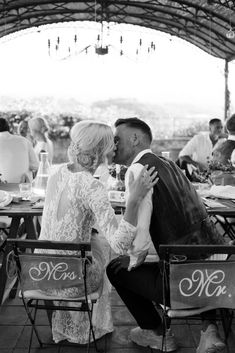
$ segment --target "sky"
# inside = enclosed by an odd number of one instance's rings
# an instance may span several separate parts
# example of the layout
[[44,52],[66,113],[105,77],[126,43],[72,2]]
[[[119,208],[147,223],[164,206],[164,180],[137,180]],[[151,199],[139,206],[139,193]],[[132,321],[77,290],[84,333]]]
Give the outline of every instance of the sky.
[[[0,96],[25,97],[48,95],[58,97],[73,97],[85,102],[114,98],[129,98],[158,104],[177,103],[183,103],[211,107],[221,112],[224,108],[224,61],[213,57],[195,46],[178,38],[159,32],[134,26],[122,25],[113,25],[103,30],[105,42],[109,44],[109,54],[100,57],[94,53],[94,47],[100,28],[99,23],[84,23],[76,24],[46,26],[17,33],[12,36],[5,37],[0,40]],[[231,102],[235,109],[235,66],[232,62],[229,67],[230,71],[229,87],[231,92]],[[147,52],[147,44],[152,41],[155,45],[155,52],[150,55],[139,55],[137,61],[135,53],[140,39],[142,39],[141,52]],[[58,35],[60,39],[60,53],[56,55],[54,50]],[[48,55],[48,39],[50,39],[51,47],[51,56]],[[88,45],[88,55],[82,50]],[[74,43],[74,34],[78,37],[76,45]],[[73,55],[68,56],[68,45]],[[119,53],[122,48],[125,54],[121,57]],[[121,49],[120,36],[124,37]],[[83,51],[79,54],[74,54]]]

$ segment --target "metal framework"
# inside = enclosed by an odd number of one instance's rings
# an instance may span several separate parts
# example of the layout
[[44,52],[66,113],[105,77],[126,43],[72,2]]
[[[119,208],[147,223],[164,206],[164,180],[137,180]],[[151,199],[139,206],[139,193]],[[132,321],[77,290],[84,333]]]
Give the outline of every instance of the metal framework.
[[235,29],[235,1],[229,0],[209,0],[205,1],[199,0],[174,1],[168,0],[94,0],[82,1],[78,0],[72,1],[58,0],[0,0],[0,37],[25,29],[42,25],[64,22],[75,21],[95,21],[99,22],[103,21],[138,25],[164,32],[181,38],[197,46],[208,53],[216,57],[230,61],[235,58],[235,35],[233,36]]
[[181,38],[195,45],[211,55],[225,60],[225,113],[224,117],[227,118],[229,110],[229,103],[228,76],[229,70],[228,65],[229,61],[235,59],[235,0],[180,0],[176,1],[166,0],[92,0],[84,1],[76,0],[72,1],[66,0],[0,0],[0,38],[12,33],[26,29],[55,23],[59,23],[75,21],[87,21],[123,23],[137,25],[161,31]]

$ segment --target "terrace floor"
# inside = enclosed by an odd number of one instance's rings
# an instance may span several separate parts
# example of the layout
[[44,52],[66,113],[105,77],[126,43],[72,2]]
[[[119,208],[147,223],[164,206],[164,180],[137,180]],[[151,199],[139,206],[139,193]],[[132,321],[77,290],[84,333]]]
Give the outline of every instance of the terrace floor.
[[[0,309],[0,353],[26,353],[28,344],[30,329],[30,325],[20,299],[8,300]],[[103,349],[105,353],[156,353],[161,351],[140,347],[131,342],[129,338],[129,331],[136,325],[134,320],[115,291],[113,289],[112,296],[112,306],[115,330],[112,334],[107,335],[98,341],[99,348]],[[200,321],[172,320],[172,330],[176,337],[179,347],[176,353],[192,353],[196,352],[196,348],[200,335]],[[86,353],[86,346],[71,345],[61,346],[63,345],[46,346],[40,349],[34,337],[31,353]],[[42,310],[38,315],[38,325],[44,341],[50,342],[50,329],[47,318],[46,313]],[[228,341],[228,349],[224,352],[235,353],[235,320]],[[93,344],[89,352],[95,352]],[[221,332],[223,336],[222,328],[220,327]]]

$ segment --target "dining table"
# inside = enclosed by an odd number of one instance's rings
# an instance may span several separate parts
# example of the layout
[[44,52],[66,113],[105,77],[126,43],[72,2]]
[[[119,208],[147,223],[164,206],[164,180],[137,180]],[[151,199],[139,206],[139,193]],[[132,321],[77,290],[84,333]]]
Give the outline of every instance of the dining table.
[[41,216],[43,211],[43,204],[40,199],[40,197],[35,197],[29,200],[23,200],[20,195],[19,188],[19,184],[13,183],[0,183],[0,189],[7,192],[11,194],[13,198],[10,204],[2,207],[0,205],[0,216],[8,216],[11,220],[9,231],[8,238],[16,238],[18,234],[19,227],[22,220],[24,221],[26,233],[26,239],[37,239],[38,237],[34,221],[34,216]]
[[[20,195],[19,188],[19,184],[13,183],[0,183],[0,190],[8,192],[11,196],[12,199],[10,203],[4,206],[0,206],[0,217],[2,216],[9,217],[10,221],[10,225],[9,230],[7,233],[7,238],[17,238],[19,235],[19,229],[22,224],[24,224],[24,232],[23,236],[27,239],[38,239],[38,234],[35,220],[37,216],[42,216],[43,210],[43,204],[40,199],[40,197],[33,197],[29,200],[23,200]],[[0,304],[5,300],[7,296],[14,297],[16,294],[16,288],[17,288],[15,279],[9,282],[7,271],[8,262],[7,260],[9,255],[7,249],[4,245],[5,241],[2,245],[0,250],[2,250],[2,258],[0,270]]]

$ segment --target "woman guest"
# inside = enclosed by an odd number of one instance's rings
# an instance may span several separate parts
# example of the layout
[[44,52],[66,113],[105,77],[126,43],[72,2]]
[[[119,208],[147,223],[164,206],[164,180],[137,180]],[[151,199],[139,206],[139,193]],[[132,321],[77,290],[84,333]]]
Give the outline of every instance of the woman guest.
[[39,159],[40,155],[40,152],[48,152],[49,162],[52,163],[53,157],[53,144],[51,140],[48,137],[49,126],[47,122],[44,118],[40,117],[34,117],[28,121],[29,129],[30,129],[30,133],[35,141],[34,149]]
[[34,141],[31,135],[30,136],[30,131],[28,123],[28,118],[23,120],[19,123],[18,128],[18,135],[20,135],[28,139],[32,144],[33,145],[34,145]]
[[[134,181],[132,174],[129,182],[131,191],[131,196],[126,206],[125,214],[118,225],[113,209],[110,204],[105,186],[93,176],[98,166],[105,161],[105,157],[113,158],[114,141],[111,129],[108,125],[102,123],[90,121],[83,121],[76,124],[71,131],[71,144],[68,151],[70,163],[61,165],[49,179],[45,201],[40,238],[44,240],[74,242],[91,241],[93,259],[88,271],[88,291],[92,292],[102,288],[102,295],[95,307],[93,316],[95,335],[98,338],[113,330],[109,295],[111,288],[104,272],[106,264],[109,262],[111,249],[118,254],[125,254],[135,237],[138,207],[140,202],[152,186],[157,183],[156,174],[153,170],[147,171],[147,167],[144,167],[140,177]],[[52,330],[54,342],[58,342],[65,339],[71,342],[83,344],[88,342],[89,322],[86,313],[74,312],[54,311],[52,319]],[[82,287],[61,290],[61,294],[70,297],[76,297],[85,294]],[[104,236],[99,237],[99,233],[92,232],[92,228],[96,224]],[[52,290],[48,289],[46,294],[55,294]]]

